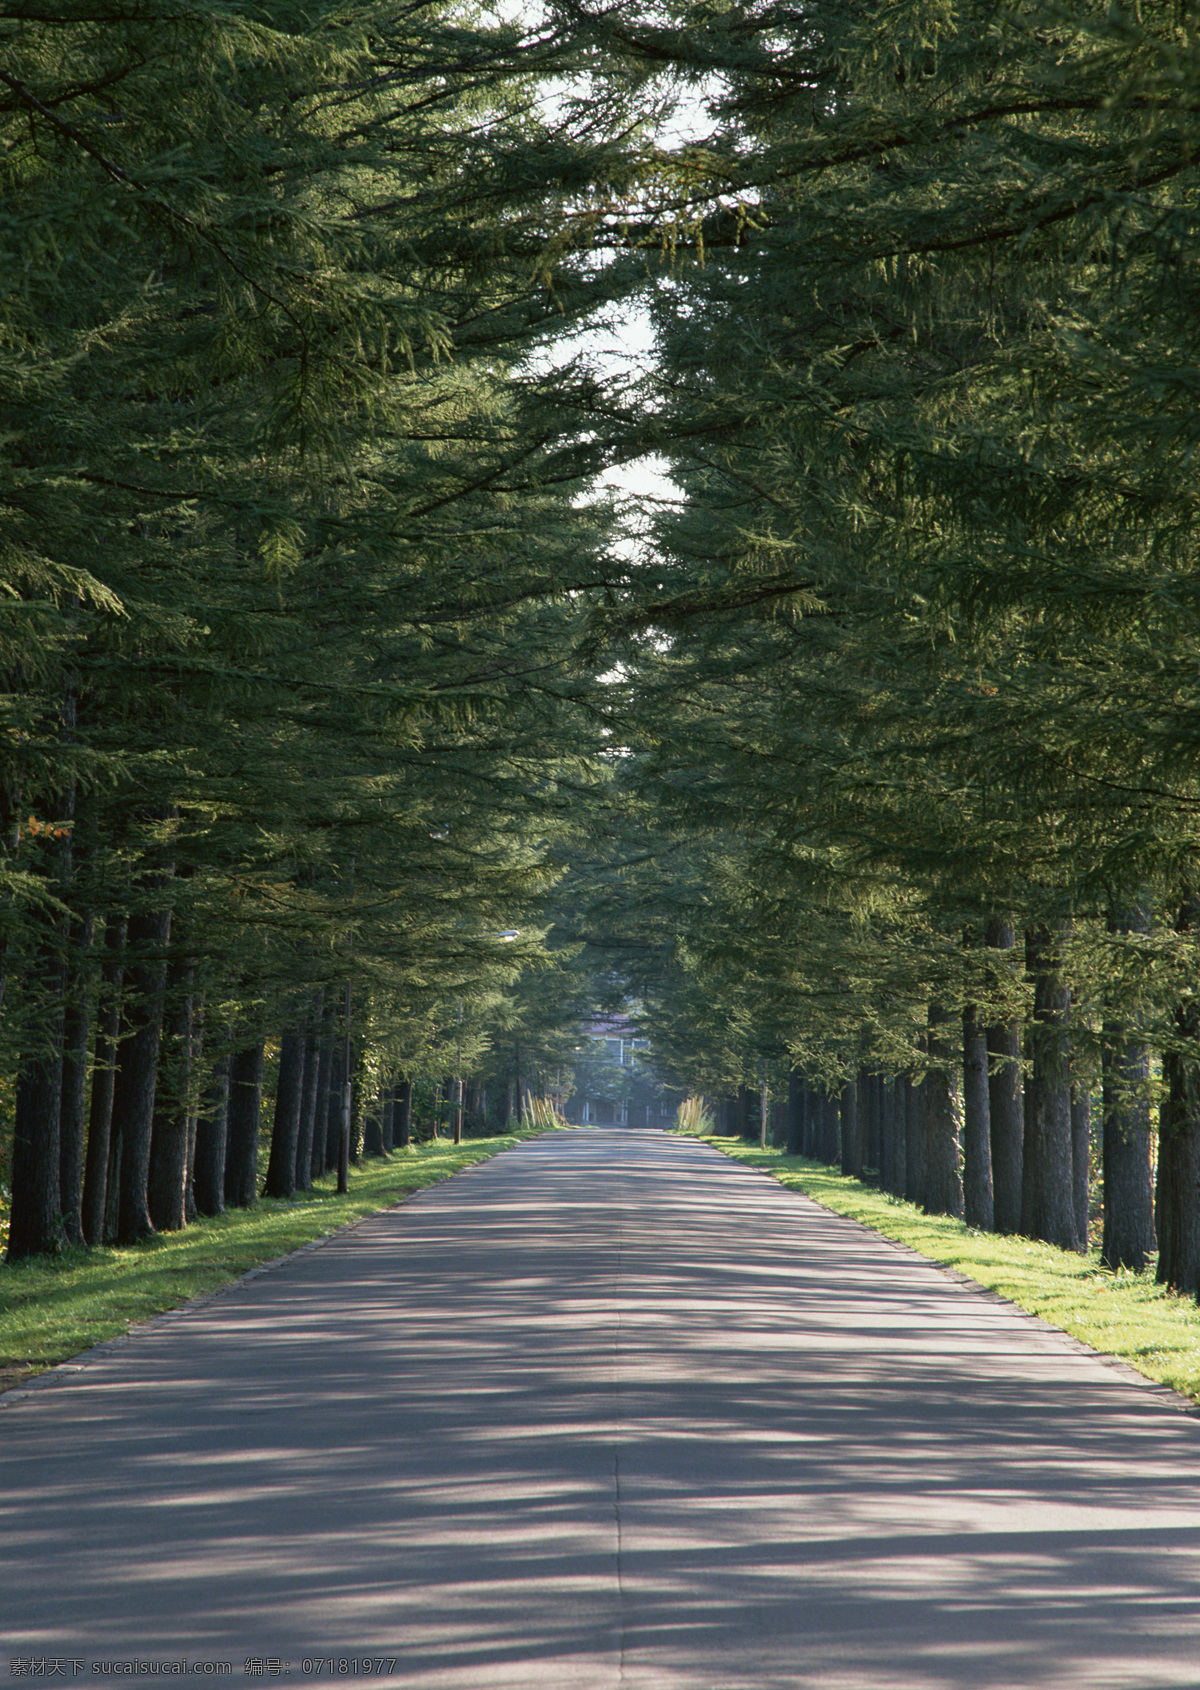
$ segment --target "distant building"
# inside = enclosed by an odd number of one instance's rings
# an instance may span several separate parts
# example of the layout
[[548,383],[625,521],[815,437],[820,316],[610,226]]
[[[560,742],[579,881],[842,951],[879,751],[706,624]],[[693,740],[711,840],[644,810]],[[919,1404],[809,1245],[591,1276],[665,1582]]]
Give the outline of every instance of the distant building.
[[621,1018],[597,1018],[584,1027],[586,1042],[578,1048],[574,1071],[574,1090],[565,1111],[568,1120],[576,1124],[646,1127],[666,1127],[674,1118],[677,1100],[674,1094],[668,1095],[641,1053],[648,1051],[650,1041],[641,1035],[633,1024]]

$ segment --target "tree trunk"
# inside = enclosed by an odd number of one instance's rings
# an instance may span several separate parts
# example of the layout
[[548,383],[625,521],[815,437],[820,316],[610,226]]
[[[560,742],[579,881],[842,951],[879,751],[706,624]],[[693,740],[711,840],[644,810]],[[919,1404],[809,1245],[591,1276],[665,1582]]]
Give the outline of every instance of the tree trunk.
[[857,1102],[857,1082],[852,1078],[843,1088],[841,1094],[841,1130],[840,1163],[842,1173],[856,1177],[861,1176],[862,1161]]
[[271,1143],[264,1195],[285,1200],[293,1196],[296,1186],[296,1162],[304,1095],[305,1031],[301,1026],[284,1031],[281,1042],[279,1068]]
[[324,1175],[326,1164],[327,1127],[333,1064],[333,1052],[328,1040],[323,1037],[319,1051],[316,1100],[311,1161],[311,1179],[315,1181]]
[[312,1188],[313,1138],[318,1107],[321,1054],[320,1037],[324,992],[318,992],[309,1018],[305,1041],[304,1085],[296,1150],[295,1185],[298,1190],[307,1191]]
[[786,1154],[790,1156],[799,1156],[805,1154],[807,1092],[800,1072],[793,1067],[789,1069],[788,1080]]
[[959,1218],[963,1216],[963,1194],[960,1154],[961,1107],[951,1049],[941,1036],[941,1028],[948,1023],[934,1006],[929,1011],[928,1053],[931,1064],[921,1085],[921,1132],[925,1161],[923,1207],[929,1213],[950,1215]]
[[892,1131],[896,1132],[896,1165],[893,1190],[898,1198],[908,1196],[908,1125],[916,1107],[913,1101],[913,1078],[905,1073],[896,1076],[896,1117]]
[[864,1137],[864,1165],[874,1173],[882,1184],[883,1150],[883,1123],[884,1083],[882,1074],[868,1073],[866,1092],[869,1108]]
[[227,1053],[214,1064],[210,1082],[203,1095],[197,1121],[193,1185],[197,1210],[204,1215],[216,1215],[224,1212],[224,1199],[228,1108],[231,1058]]
[[82,1206],[82,1222],[85,1241],[93,1247],[104,1244],[113,1097],[118,1038],[121,1024],[121,993],[127,922],[123,915],[111,915],[106,922],[100,996],[93,1053],[93,1070]]
[[924,1094],[924,1080],[920,1082],[910,1082],[907,1113],[907,1142],[906,1197],[917,1206],[924,1206],[927,1186],[927,1167]]
[[[364,1155],[378,1158],[384,1156],[383,1124],[387,1106],[387,1087],[382,1087],[372,1107],[364,1109],[363,1139]],[[458,1141],[461,1141],[461,1108],[460,1108]]]
[[1123,1029],[1109,1023],[1105,1026],[1102,1056],[1103,1121],[1102,1128],[1103,1211],[1102,1264],[1111,1269],[1126,1268],[1143,1273],[1149,1253],[1155,1249],[1150,1153],[1149,1053],[1144,1045],[1126,1040]]
[[[1021,1219],[1024,1124],[1024,1092],[1021,1068],[1021,1029],[1018,1021],[989,1026],[985,1035],[990,1060],[988,1081],[994,1229],[999,1233],[1012,1234],[1020,1231]],[[1011,922],[996,917],[988,923],[986,941],[989,949],[1008,950],[1015,946],[1015,934]]]
[[333,1046],[330,1054],[329,1087],[327,1098],[327,1111],[324,1128],[324,1158],[322,1172],[326,1173],[338,1167],[341,1140],[342,1094],[346,1078],[343,1048],[340,1041]]
[[[1194,1062],[1176,1053],[1166,1052],[1162,1062],[1167,1094],[1160,1112],[1156,1209],[1159,1250],[1156,1279],[1178,1293],[1193,1295],[1200,1293],[1200,1070]],[[1193,1019],[1189,1009],[1185,1020]]]
[[173,959],[168,972],[166,1032],[160,1056],[160,1082],[157,1090],[150,1158],[147,1194],[150,1218],[156,1231],[181,1231],[186,1224],[185,1196],[188,1174],[188,1144],[191,1107],[191,1058],[194,964],[190,959]]
[[994,1221],[990,1134],[990,1119],[987,1042],[974,1006],[967,1006],[963,1013],[963,1217],[967,1225],[986,1231],[992,1230]]
[[167,906],[130,917],[127,936],[125,1025],[128,1030],[118,1055],[113,1104],[113,1134],[120,1144],[116,1241],[125,1245],[154,1234],[147,1195],[171,915]]
[[94,917],[90,911],[82,918],[72,957],[68,960],[68,985],[64,1016],[62,1088],[60,1104],[60,1201],[65,1241],[72,1246],[84,1242],[82,1215],[82,1195],[87,1105],[87,1072],[92,1003],[92,973],[90,953],[93,941]]
[[[1175,1010],[1176,1031],[1184,1051],[1164,1051],[1163,1077],[1166,1093],[1160,1112],[1155,1218],[1159,1247],[1156,1280],[1178,1292],[1193,1295],[1200,1293],[1200,1067],[1192,1055],[1200,1037],[1200,1013],[1190,1001]],[[1177,915],[1177,929],[1182,932],[1192,930],[1200,917],[1200,898],[1193,894],[1185,899]]]
[[48,996],[39,1018],[38,1043],[22,1054],[16,1084],[12,1165],[12,1197],[7,1261],[16,1262],[35,1254],[59,1252],[65,1241],[61,1218],[60,1181],[60,1123],[63,1065],[63,1016],[62,997],[65,975],[58,920],[47,911],[38,914],[43,933],[34,955],[35,977]]
[[394,1147],[395,1088],[389,1083],[382,1090],[381,1136],[382,1154],[389,1157]]
[[1062,978],[1054,935],[1044,926],[1031,931],[1027,939],[1027,964],[1035,982],[1034,1022],[1031,1028],[1032,1064],[1028,1091],[1023,1166],[1022,1228],[1028,1235],[1071,1250],[1078,1249],[1073,1188],[1074,1173],[1068,1043],[1069,989]]
[[189,1225],[195,1223],[199,1213],[195,1200],[194,1179],[196,1148],[199,1120],[200,1097],[198,1079],[203,1070],[202,1066],[204,1050],[203,1026],[205,1009],[203,992],[193,1006],[191,1038],[189,1049],[189,1071],[190,1077],[187,1132],[187,1170],[185,1182],[185,1222]]
[[251,1207],[257,1199],[258,1159],[264,1053],[264,1042],[260,1041],[234,1054],[231,1061],[228,1109],[224,1199],[227,1207]]
[[1072,1154],[1072,1195],[1078,1250],[1084,1255],[1088,1254],[1090,1218],[1091,1101],[1089,1087],[1085,1081],[1080,1081],[1073,1089],[1071,1108]]
[[406,1149],[411,1146],[412,1080],[407,1077],[400,1084],[397,1093],[395,1139],[397,1148]]

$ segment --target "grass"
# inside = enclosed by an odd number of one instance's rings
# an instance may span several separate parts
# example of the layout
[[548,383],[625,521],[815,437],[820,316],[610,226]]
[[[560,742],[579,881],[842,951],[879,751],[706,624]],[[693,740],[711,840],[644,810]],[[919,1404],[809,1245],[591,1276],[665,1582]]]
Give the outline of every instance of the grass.
[[787,1188],[801,1191],[831,1211],[854,1219],[889,1238],[908,1245],[936,1263],[952,1268],[1105,1354],[1119,1358],[1149,1378],[1200,1401],[1200,1309],[1193,1300],[1170,1293],[1148,1275],[1102,1269],[1095,1251],[1086,1257],[1023,1238],[983,1233],[949,1217],[927,1215],[911,1204],[819,1164],[772,1149],[762,1150],[739,1139],[705,1135],[704,1140],[739,1162],[767,1171]]
[[351,1169],[349,1194],[337,1197],[335,1174],[320,1180],[312,1192],[287,1200],[260,1199],[255,1207],[201,1220],[182,1232],[160,1235],[128,1248],[77,1249],[0,1268],[0,1388],[8,1387],[156,1315],[236,1280],[249,1270],[392,1204],[414,1191],[429,1186],[526,1138],[540,1135],[538,1129],[528,1129],[490,1138],[470,1140],[459,1146],[437,1139]]

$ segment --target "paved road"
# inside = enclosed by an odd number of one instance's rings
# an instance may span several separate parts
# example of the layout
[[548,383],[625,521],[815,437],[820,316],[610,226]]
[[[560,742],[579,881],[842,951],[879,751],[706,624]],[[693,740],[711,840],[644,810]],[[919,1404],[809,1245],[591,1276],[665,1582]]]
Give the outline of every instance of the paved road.
[[1200,1423],[1048,1329],[696,1143],[651,1133],[586,1130],[528,1143],[227,1291],[0,1400],[0,1678],[14,1659],[76,1660],[93,1683],[108,1662],[231,1661],[242,1685],[247,1661],[280,1660],[280,1681],[317,1682],[314,1660],[383,1660],[389,1681],[422,1690],[1001,1690],[1200,1686]]

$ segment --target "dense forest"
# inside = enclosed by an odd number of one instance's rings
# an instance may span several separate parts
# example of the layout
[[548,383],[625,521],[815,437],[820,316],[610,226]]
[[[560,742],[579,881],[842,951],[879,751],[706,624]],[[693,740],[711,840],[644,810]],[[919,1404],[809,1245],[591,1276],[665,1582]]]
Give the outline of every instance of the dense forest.
[[[493,15],[450,4],[70,4],[3,11],[0,541],[4,740],[0,882],[0,1090],[9,1259],[148,1237],[387,1153],[440,1118],[455,1133],[502,1125],[563,1081],[587,1016],[631,1005],[664,1080],[716,1103],[727,1130],[756,1134],[774,1096],[789,1146],[975,1226],[1025,1234],[1200,1292],[1200,579],[1193,453],[1200,438],[1200,37],[1178,6],[1036,5],[547,4]],[[667,471],[642,497],[615,494],[610,472],[652,459]],[[653,353],[615,368],[597,346],[646,329]]]

